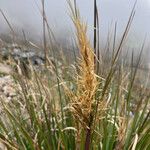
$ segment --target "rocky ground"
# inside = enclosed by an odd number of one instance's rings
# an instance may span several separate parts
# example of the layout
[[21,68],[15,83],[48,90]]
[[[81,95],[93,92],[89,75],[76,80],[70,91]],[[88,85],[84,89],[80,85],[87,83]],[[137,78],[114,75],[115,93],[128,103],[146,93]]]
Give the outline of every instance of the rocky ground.
[[[10,67],[4,64],[0,64],[0,76],[1,74],[0,79],[0,101],[2,100],[6,102],[9,102],[12,98],[16,96],[16,93],[14,85],[15,85],[14,82],[14,81],[10,75],[12,70],[11,69]],[[0,140],[0,150],[6,150],[8,149],[4,146],[5,145],[1,143],[1,142]],[[1,107],[0,109],[0,115],[2,112]],[[1,102],[0,104],[1,106]]]
[[15,95],[16,97],[15,91],[14,82],[11,76],[9,75],[1,77],[0,78],[0,99],[9,100],[7,101],[11,100]]
[[[44,58],[43,54],[38,52],[35,50],[29,50],[26,48],[21,47],[16,44],[1,44],[0,49],[0,99],[2,99],[6,101],[10,101],[12,98],[16,96],[15,89],[15,84],[13,79],[11,75],[16,71],[13,65],[15,64],[23,62],[25,68],[27,66],[29,62],[28,60],[30,60],[32,64],[36,66],[40,66],[40,65],[44,64]],[[11,60],[11,61],[9,60],[10,58]],[[14,61],[14,64],[13,63]]]
[[0,53],[0,54],[3,60],[6,60],[10,57],[15,61],[17,62],[18,60],[22,61],[26,61],[26,63],[29,59],[33,65],[40,65],[44,63],[45,62],[44,55],[42,52],[36,49],[31,49],[26,47],[20,46],[16,44],[8,44],[6,45],[2,47],[1,46]]
[[[13,78],[10,75],[17,71],[19,74],[23,74],[24,75],[29,76],[31,72],[31,70],[29,70],[29,62],[33,65],[35,69],[42,71],[42,69],[45,63],[45,58],[43,52],[36,49],[35,48],[31,49],[28,47],[22,46],[15,44],[13,44],[3,43],[1,41],[0,46],[0,97],[1,99],[10,100],[15,96],[15,91]],[[50,57],[50,62],[52,63],[52,67],[54,62],[54,57]],[[62,66],[62,63],[58,62],[57,63],[58,66]],[[21,68],[17,68],[18,65]],[[59,69],[58,71],[60,71]],[[20,69],[22,70],[19,70]]]

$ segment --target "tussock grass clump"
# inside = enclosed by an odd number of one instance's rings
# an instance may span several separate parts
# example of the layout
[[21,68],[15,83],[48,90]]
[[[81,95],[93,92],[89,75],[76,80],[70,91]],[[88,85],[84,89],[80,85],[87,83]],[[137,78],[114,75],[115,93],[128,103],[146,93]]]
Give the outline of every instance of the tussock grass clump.
[[[45,28],[48,27],[45,12],[43,10],[44,15],[43,19],[44,31],[44,46],[46,63],[45,68],[41,71],[36,70],[30,62],[29,65],[31,77],[29,78],[21,74],[15,73],[12,75],[19,88],[16,90],[17,94],[17,98],[8,103],[1,100],[2,113],[0,117],[0,147],[2,142],[4,148],[12,150],[56,150],[54,149],[63,150],[77,150],[81,149],[90,150],[90,149],[97,150],[124,150],[129,149],[133,150],[150,149],[150,117],[149,104],[150,94],[146,86],[141,89],[141,95],[134,90],[138,69],[138,65],[140,64],[141,54],[137,60],[136,67],[134,68],[126,67],[124,63],[119,63],[119,57],[128,32],[135,13],[133,9],[124,33],[117,48],[113,49],[113,53],[107,70],[103,73],[101,68],[105,67],[105,56],[97,56],[97,54],[101,54],[95,43],[93,49],[87,35],[87,29],[86,24],[82,22],[76,4],[74,6],[69,0],[69,5],[71,10],[72,18],[76,31],[77,46],[79,50],[80,55],[76,66],[72,65],[72,68],[66,64],[64,58],[60,59],[56,57],[55,53],[52,51],[54,59],[52,63],[47,55],[48,49],[45,37],[46,32]],[[59,60],[64,60],[63,65],[59,65]],[[94,37],[98,36],[94,29]],[[132,54],[131,65],[133,62],[134,58]],[[21,66],[17,65],[17,66],[21,71]],[[42,1],[43,7],[44,10],[44,1]],[[96,20],[98,14],[96,13]],[[101,57],[101,63],[99,60]]]

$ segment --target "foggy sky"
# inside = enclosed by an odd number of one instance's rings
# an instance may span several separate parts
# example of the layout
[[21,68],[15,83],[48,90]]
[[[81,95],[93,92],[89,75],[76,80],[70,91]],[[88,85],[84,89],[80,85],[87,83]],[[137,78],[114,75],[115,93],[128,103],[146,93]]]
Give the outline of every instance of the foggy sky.
[[[12,26],[17,26],[18,31],[23,29],[30,34],[37,36],[41,34],[42,20],[37,5],[37,3],[40,8],[41,6],[40,0],[0,0],[0,7],[6,15],[9,21],[11,22]],[[118,25],[118,32],[121,33],[126,25],[128,19],[135,0],[98,0],[98,5],[100,17],[101,31],[103,35],[105,35],[113,22],[117,21]],[[55,30],[56,34],[59,34],[63,32],[67,35],[72,31],[71,24],[71,20],[69,16],[69,12],[68,7],[66,0],[46,0],[46,11],[48,18],[50,26]],[[136,7],[136,13],[134,21],[132,26],[131,35],[133,41],[138,40],[136,39],[143,38],[146,34],[149,38],[150,30],[150,0],[138,0],[138,3]],[[78,5],[81,11],[81,15],[88,24],[89,30],[92,30],[93,18],[93,0],[77,0]],[[0,32],[4,32],[9,29],[6,23],[1,14],[0,15]]]

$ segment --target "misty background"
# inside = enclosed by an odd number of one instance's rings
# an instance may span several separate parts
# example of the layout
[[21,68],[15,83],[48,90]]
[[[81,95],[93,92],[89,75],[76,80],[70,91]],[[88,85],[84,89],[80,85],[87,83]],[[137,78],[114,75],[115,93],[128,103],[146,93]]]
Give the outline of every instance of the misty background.
[[[40,39],[42,34],[42,18],[39,11],[38,6],[41,10],[41,0],[0,0],[0,8],[5,14],[7,18],[15,29],[16,32],[21,33],[22,29],[25,31],[28,37],[32,37],[34,39]],[[101,42],[106,40],[109,29],[111,29],[115,22],[117,22],[117,33],[119,36],[123,32],[126,25],[135,1],[136,0],[98,0],[98,5],[100,20],[100,30]],[[73,29],[71,19],[70,19],[68,6],[66,0],[46,0],[46,12],[50,26],[54,32],[58,39],[66,40],[70,39],[71,36],[74,30]],[[145,53],[149,53],[148,49],[150,48],[148,46],[150,42],[150,0],[138,0],[136,7],[136,13],[130,32],[128,42],[131,47],[140,47],[146,35],[146,39],[147,47]],[[93,26],[93,0],[77,0],[77,4],[81,12],[81,15],[88,25],[88,29],[91,36],[92,36]],[[0,33],[5,33],[9,32],[9,28],[4,19],[0,13]]]

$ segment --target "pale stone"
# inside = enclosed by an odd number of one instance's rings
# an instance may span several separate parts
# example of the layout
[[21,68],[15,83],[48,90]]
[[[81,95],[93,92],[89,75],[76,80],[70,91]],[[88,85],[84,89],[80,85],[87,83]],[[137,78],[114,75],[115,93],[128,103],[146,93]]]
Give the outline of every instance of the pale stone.
[[3,74],[11,74],[13,71],[11,67],[7,65],[3,64],[0,63],[0,73]]

